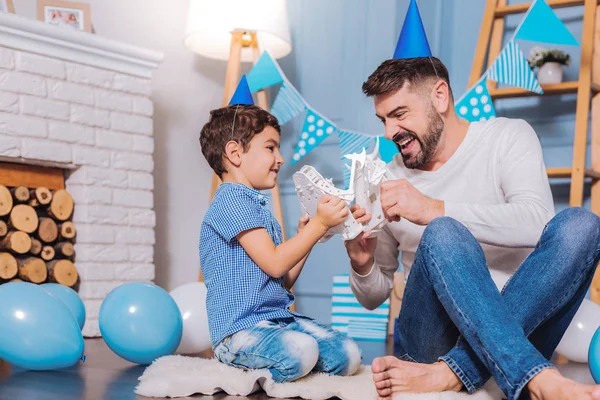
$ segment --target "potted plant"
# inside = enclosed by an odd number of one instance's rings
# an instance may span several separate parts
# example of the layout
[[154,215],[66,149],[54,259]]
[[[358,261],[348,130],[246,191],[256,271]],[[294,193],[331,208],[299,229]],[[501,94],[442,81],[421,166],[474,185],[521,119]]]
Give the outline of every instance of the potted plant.
[[537,76],[539,84],[554,84],[562,82],[563,74],[562,65],[566,66],[570,65],[570,55],[558,49],[546,49],[537,46],[531,49],[528,59],[528,62],[531,68],[538,68]]

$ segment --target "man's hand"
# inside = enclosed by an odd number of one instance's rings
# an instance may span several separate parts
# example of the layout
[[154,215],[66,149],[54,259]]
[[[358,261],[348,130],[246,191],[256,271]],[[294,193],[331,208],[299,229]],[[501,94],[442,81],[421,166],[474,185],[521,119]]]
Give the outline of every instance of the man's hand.
[[[373,264],[375,251],[377,243],[377,238],[368,236],[372,233],[369,231],[367,232],[363,232],[353,239],[344,242],[348,254],[351,260],[351,266],[358,274],[363,275],[367,274],[370,270]],[[358,204],[351,207],[352,214],[356,221],[362,224],[366,223],[371,219],[371,215],[366,213],[366,210],[361,208]]]
[[428,225],[432,220],[445,214],[444,205],[443,201],[432,199],[424,195],[405,179],[395,180],[386,181],[381,184],[381,203],[385,217],[391,222],[404,218],[418,225]]

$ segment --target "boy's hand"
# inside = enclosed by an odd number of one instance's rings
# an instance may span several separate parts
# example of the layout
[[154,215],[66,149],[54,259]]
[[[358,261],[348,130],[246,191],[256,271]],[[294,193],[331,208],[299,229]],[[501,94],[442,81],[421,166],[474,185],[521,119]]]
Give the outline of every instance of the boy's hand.
[[303,230],[304,228],[308,223],[310,219],[308,215],[303,215],[299,220],[298,225],[297,232],[299,232]]
[[343,200],[337,197],[330,195],[324,195],[320,200],[317,209],[317,214],[315,218],[321,222],[327,229],[337,226],[345,220],[349,212],[348,208]]

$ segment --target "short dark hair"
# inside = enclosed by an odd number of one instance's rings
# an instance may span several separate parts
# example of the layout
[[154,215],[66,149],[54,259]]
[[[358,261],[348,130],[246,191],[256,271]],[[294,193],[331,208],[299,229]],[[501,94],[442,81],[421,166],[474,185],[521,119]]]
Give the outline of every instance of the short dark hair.
[[447,68],[440,60],[434,57],[419,57],[421,58],[399,59],[390,59],[385,61],[373,72],[362,86],[363,92],[369,97],[388,94],[400,90],[407,82],[417,90],[425,90],[429,89],[429,82],[433,83],[433,80],[442,79],[448,84],[451,98],[453,97]]
[[246,152],[253,137],[264,130],[266,126],[271,126],[280,134],[280,127],[276,118],[268,112],[254,105],[233,105],[210,111],[210,116],[209,121],[205,124],[201,130],[199,139],[202,153],[214,172],[221,178],[226,171],[223,160],[226,144],[232,140],[242,145],[243,151]]

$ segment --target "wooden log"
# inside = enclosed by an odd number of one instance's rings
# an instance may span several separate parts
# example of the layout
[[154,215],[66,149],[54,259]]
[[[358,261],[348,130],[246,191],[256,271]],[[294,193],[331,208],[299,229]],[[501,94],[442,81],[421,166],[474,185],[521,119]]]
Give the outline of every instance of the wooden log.
[[15,279],[12,279],[8,282],[23,282],[23,280],[18,278],[13,278]]
[[31,238],[31,244],[30,253],[37,256],[38,255],[40,255],[42,248],[42,243],[38,240],[34,238]]
[[27,187],[23,186],[17,186],[10,189],[12,195],[15,203],[25,203],[29,201],[30,197],[29,189]]
[[9,280],[13,278],[17,275],[18,271],[18,267],[16,259],[10,253],[2,252],[0,255],[0,279]]
[[61,189],[54,192],[52,200],[49,207],[48,214],[52,217],[60,221],[65,221],[71,217],[73,210],[74,205],[73,200],[70,194],[64,189]]
[[56,251],[56,256],[60,256],[68,258],[72,257],[74,254],[74,247],[72,243],[68,242],[59,242],[61,243],[57,243],[54,247],[55,253]]
[[35,198],[32,198],[26,203],[30,206],[37,209],[38,207],[39,209],[40,205],[39,201]]
[[28,233],[34,232],[38,227],[39,220],[36,212],[34,208],[28,205],[23,204],[19,204],[13,207],[10,213],[9,222],[9,227]]
[[13,207],[13,199],[11,194],[9,190],[6,186],[2,185],[0,185],[0,216],[3,216],[8,215],[11,211]]
[[40,218],[39,223],[38,236],[42,242],[47,243],[52,243],[57,239],[58,235],[58,228],[56,222],[51,218]]
[[0,220],[0,237],[4,237],[8,232],[8,228],[6,222]]
[[24,254],[30,250],[31,246],[31,240],[30,236],[26,233],[21,231],[10,231],[0,242],[0,250],[9,250],[15,253],[20,254]]
[[30,197],[33,199],[37,200],[37,202],[41,205],[47,205],[51,203],[52,199],[52,192],[46,187],[38,187],[35,189],[31,189],[30,193]]
[[42,247],[41,256],[42,259],[46,261],[49,261],[54,259],[55,255],[55,251],[53,247],[48,245]]
[[72,239],[74,238],[76,234],[76,230],[74,225],[72,221],[68,221],[58,225],[59,235],[59,240],[68,239]]
[[54,260],[47,263],[48,272],[48,276],[50,281],[62,284],[66,286],[73,287],[76,283],[78,278],[78,274],[75,265],[71,261],[67,260]]
[[19,268],[18,274],[19,278],[25,281],[39,284],[45,282],[48,276],[48,270],[45,263],[42,259],[35,257],[31,257],[24,259],[18,259],[17,261]]

